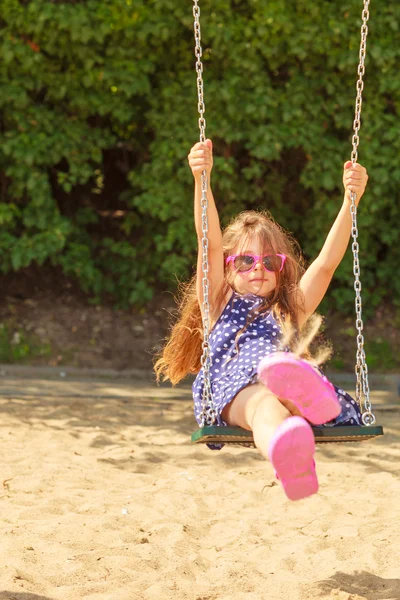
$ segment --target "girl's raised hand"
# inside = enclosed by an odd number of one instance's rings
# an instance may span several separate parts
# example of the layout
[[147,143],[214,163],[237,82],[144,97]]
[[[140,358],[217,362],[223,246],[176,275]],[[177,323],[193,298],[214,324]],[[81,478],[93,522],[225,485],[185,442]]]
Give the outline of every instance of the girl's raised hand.
[[347,161],[344,165],[343,183],[345,190],[345,197],[351,203],[350,192],[356,192],[356,204],[357,206],[365,190],[368,179],[367,169],[358,163],[353,164],[351,161]]
[[202,172],[206,169],[207,176],[209,179],[213,165],[212,142],[209,138],[204,142],[200,142],[194,145],[191,150],[188,156],[188,161],[194,177],[196,180],[200,180]]

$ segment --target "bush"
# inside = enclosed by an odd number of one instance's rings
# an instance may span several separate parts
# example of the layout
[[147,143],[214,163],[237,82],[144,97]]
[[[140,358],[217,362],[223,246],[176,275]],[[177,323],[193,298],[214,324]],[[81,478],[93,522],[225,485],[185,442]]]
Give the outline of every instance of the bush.
[[[192,180],[185,156],[198,138],[191,4],[171,0],[96,0],[58,2],[3,0],[0,9],[0,92],[1,144],[0,252],[2,272],[16,271],[32,263],[61,265],[64,272],[79,279],[82,288],[98,301],[107,293],[121,305],[144,304],[157,289],[176,287],[176,277],[188,277],[195,262],[196,242],[193,225]],[[279,222],[295,234],[310,260],[317,254],[342,203],[342,164],[350,158],[362,6],[360,0],[310,2],[289,0],[204,0],[201,4],[207,135],[214,140],[215,161],[213,187],[222,222],[244,208],[268,207]],[[359,219],[364,308],[368,312],[386,298],[399,297],[400,280],[392,275],[400,261],[399,236],[400,128],[398,117],[400,81],[396,76],[400,50],[399,37],[400,5],[389,0],[375,12],[371,5],[359,161],[367,167],[371,179],[360,207]],[[353,310],[351,251],[339,267],[326,306],[346,313]]]

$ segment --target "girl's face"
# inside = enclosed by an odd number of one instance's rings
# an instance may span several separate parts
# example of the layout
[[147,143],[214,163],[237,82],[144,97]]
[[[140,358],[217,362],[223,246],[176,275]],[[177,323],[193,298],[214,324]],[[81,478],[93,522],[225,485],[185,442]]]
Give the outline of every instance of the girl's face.
[[[240,294],[252,294],[265,297],[271,294],[275,289],[277,283],[276,272],[267,271],[262,264],[261,260],[258,260],[254,268],[250,271],[236,271],[231,261],[228,266],[231,275],[230,279],[235,290]],[[242,255],[249,254],[260,256],[268,254],[275,254],[273,250],[267,252],[259,241],[247,242],[245,246],[238,246],[233,253]]]

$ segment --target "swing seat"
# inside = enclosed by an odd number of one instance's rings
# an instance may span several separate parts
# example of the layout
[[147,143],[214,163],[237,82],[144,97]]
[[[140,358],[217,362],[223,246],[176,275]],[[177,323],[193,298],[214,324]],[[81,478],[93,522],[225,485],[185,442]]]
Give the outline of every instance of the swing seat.
[[[329,427],[313,426],[312,428],[315,438],[316,443],[351,442],[355,442],[366,441],[383,435],[383,430],[382,426],[341,426]],[[234,446],[255,447],[252,432],[239,427],[213,426],[206,426],[197,430],[190,438],[193,443],[220,444],[226,444]]]

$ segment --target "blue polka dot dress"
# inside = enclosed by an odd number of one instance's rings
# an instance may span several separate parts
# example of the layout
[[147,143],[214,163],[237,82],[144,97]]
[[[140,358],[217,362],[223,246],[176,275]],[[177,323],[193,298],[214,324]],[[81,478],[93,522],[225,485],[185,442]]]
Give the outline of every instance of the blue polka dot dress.
[[[281,330],[271,311],[256,316],[249,324],[244,332],[237,337],[238,333],[261,304],[263,299],[257,295],[248,294],[243,296],[234,292],[221,315],[210,333],[210,347],[211,363],[210,376],[211,390],[214,406],[217,412],[216,425],[227,426],[221,416],[224,407],[231,402],[241,389],[258,381],[257,374],[257,368],[260,360],[269,354],[280,350]],[[342,413],[334,420],[324,426],[349,425],[361,425],[361,414],[357,402],[343,390],[335,386],[337,397],[342,407]],[[192,386],[194,402],[194,411],[197,422],[201,425],[202,398],[204,383],[203,368],[198,374]],[[224,444],[209,444],[211,449],[220,449]]]

